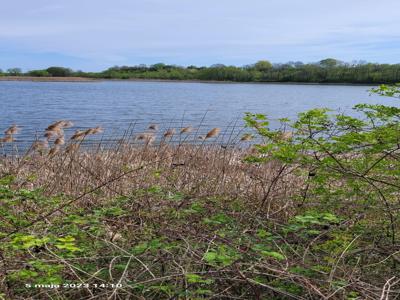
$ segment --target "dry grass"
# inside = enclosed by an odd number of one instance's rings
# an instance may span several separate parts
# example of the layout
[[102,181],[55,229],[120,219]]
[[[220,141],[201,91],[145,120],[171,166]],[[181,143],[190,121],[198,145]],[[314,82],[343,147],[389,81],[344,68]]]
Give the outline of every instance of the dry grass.
[[[19,178],[25,178],[33,174],[38,178],[33,182],[20,182],[19,188],[45,188],[45,193],[49,195],[61,193],[73,197],[90,188],[96,187],[119,176],[125,171],[137,170],[106,186],[102,192],[104,199],[95,196],[97,202],[127,193],[133,190],[158,185],[168,190],[175,190],[201,197],[222,195],[233,199],[244,198],[248,199],[250,205],[257,206],[264,197],[264,189],[274,177],[279,168],[279,164],[272,163],[260,165],[253,165],[242,162],[243,158],[249,154],[249,150],[231,149],[224,149],[219,145],[195,146],[191,145],[171,146],[167,144],[159,146],[143,147],[128,145],[119,145],[117,149],[110,150],[100,149],[96,151],[77,151],[78,144],[69,144],[65,149],[53,154],[49,152],[36,153],[24,160],[17,159],[3,161],[0,170],[3,174],[13,173]],[[300,184],[303,180],[293,175],[288,175],[276,188],[272,203],[277,209],[284,205],[288,205],[284,199],[289,199],[289,195],[296,191],[296,181]],[[155,172],[162,172],[160,176],[154,176]],[[38,151],[43,150],[43,145]]]
[[[207,144],[194,145],[187,143],[169,145],[166,140],[177,133],[172,127],[162,134],[164,141],[160,144],[152,146],[158,126],[152,123],[149,127],[151,131],[136,135],[134,140],[143,142],[142,145],[131,145],[128,140],[121,140],[113,147],[105,149],[101,144],[80,150],[81,145],[93,135],[103,132],[102,128],[98,127],[75,131],[69,139],[64,136],[64,129],[74,125],[67,121],[58,121],[48,127],[45,131],[43,140],[38,140],[33,143],[27,155],[22,157],[13,157],[3,160],[0,169],[1,174],[13,174],[18,178],[25,178],[34,173],[37,179],[33,182],[19,181],[18,188],[43,189],[45,194],[49,196],[61,193],[70,197],[76,197],[84,191],[110,181],[102,190],[103,197],[87,195],[93,205],[101,205],[102,201],[121,195],[125,195],[133,190],[147,188],[157,185],[167,190],[175,190],[196,197],[219,196],[234,199],[246,199],[248,205],[256,207],[265,196],[266,189],[273,180],[280,168],[279,162],[259,165],[244,163],[243,159],[254,152],[248,146],[244,148],[227,147],[222,144]],[[271,197],[270,209],[272,214],[276,211],[282,211],[282,206],[290,208],[290,195],[296,192],[303,180],[287,171],[288,175],[280,180]],[[220,133],[220,128],[214,128],[206,134],[205,139],[216,138]],[[193,129],[191,126],[180,129],[180,134],[190,133]],[[245,134],[241,140],[249,141],[249,134]],[[123,173],[129,173],[116,181],[112,181]],[[154,176],[155,172],[160,172],[160,176]]]

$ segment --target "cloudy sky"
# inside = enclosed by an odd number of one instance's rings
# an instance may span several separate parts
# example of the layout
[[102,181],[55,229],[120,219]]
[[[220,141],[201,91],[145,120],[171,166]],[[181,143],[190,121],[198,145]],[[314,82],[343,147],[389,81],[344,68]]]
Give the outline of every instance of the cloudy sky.
[[58,65],[79,69],[96,71],[115,65],[150,64],[160,62],[183,65],[207,65],[218,63],[237,65],[249,64],[261,59],[267,59],[273,62],[297,61],[312,62],[328,57],[334,57],[345,61],[364,60],[375,62],[400,63],[400,0],[247,0],[100,0],[2,0],[0,11],[0,68],[21,67],[26,70]]

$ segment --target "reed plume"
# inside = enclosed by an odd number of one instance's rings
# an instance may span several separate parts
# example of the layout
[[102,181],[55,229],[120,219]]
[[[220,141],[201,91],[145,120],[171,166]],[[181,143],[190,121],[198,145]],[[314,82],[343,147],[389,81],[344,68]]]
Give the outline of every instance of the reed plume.
[[79,151],[80,146],[79,144],[71,144],[67,146],[65,150],[67,152],[65,153],[69,153],[76,152],[78,149]]
[[50,125],[46,128],[46,131],[53,131],[62,128],[69,128],[73,126],[73,123],[71,121],[65,120],[60,120]]
[[47,131],[44,133],[44,137],[48,140],[52,139],[50,138],[54,138],[58,137],[59,134],[55,131]]
[[293,133],[291,132],[281,132],[279,135],[279,139],[287,141],[291,139],[292,139],[293,135]]
[[60,137],[56,139],[54,143],[56,145],[61,146],[59,145],[64,145],[65,143],[64,137]]
[[61,127],[64,128],[69,128],[73,126],[75,124],[72,122],[67,120],[63,120],[62,122],[61,120]]
[[207,133],[207,136],[206,134],[205,139],[212,138],[218,136],[220,132],[220,128],[215,128],[213,129]]
[[76,130],[74,134],[71,138],[71,140],[73,140],[80,141],[84,139],[87,134],[86,131],[78,130]]
[[180,134],[188,133],[192,132],[193,128],[191,126],[187,126],[189,127],[182,128],[180,132]]
[[140,133],[142,134],[138,134],[135,139],[136,140],[145,140],[147,139],[149,135],[152,135],[149,133]]
[[146,145],[149,145],[155,141],[155,137],[154,134],[150,133],[141,133],[136,136],[135,140],[144,141]]
[[5,137],[0,139],[0,142],[5,143],[11,143],[15,141],[14,137],[11,135],[6,135]]
[[17,125],[13,125],[7,129],[4,133],[6,134],[4,135],[13,135],[19,133],[20,129]]
[[55,146],[52,148],[50,150],[48,154],[49,156],[53,156],[60,152],[60,147],[56,145],[57,146]]
[[171,128],[172,129],[168,129],[164,134],[164,138],[172,137],[175,133],[175,129]]
[[158,130],[158,125],[156,124],[150,124],[148,128],[150,130],[154,130],[154,131]]
[[39,141],[35,141],[32,145],[32,148],[33,150],[38,151],[47,149],[49,145],[48,146],[48,141],[46,140],[37,140]]
[[84,133],[87,135],[92,135],[96,134],[101,133],[104,131],[102,127],[98,126],[96,127],[87,129]]
[[253,139],[253,135],[248,133],[244,134],[241,138],[241,141],[249,141]]
[[46,131],[52,131],[59,128],[62,128],[62,125],[64,121],[58,121],[50,125],[46,128]]

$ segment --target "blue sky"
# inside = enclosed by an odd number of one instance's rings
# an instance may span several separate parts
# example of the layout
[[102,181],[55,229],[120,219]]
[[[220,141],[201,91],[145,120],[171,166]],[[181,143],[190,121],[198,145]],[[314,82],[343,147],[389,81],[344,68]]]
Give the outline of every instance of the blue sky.
[[362,60],[385,63],[400,63],[400,0],[336,0],[332,1],[310,0],[132,0],[14,0],[2,2],[0,10],[0,68],[20,67],[26,70],[44,68],[55,64],[88,71],[96,71],[115,65],[133,65],[143,63],[150,64],[160,62],[183,65],[207,65],[218,63],[237,65],[249,64],[261,59],[267,59],[273,62],[297,61],[312,62],[328,57],[334,57],[345,61]]

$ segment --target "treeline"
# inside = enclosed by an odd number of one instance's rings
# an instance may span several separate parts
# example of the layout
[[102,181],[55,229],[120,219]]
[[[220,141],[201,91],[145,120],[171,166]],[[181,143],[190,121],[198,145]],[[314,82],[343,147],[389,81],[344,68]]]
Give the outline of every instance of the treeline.
[[70,69],[61,67],[52,67],[42,70],[34,70],[24,73],[18,68],[9,69],[5,72],[0,71],[0,75],[16,76],[59,77],[67,77],[74,76],[104,79],[154,79],[177,80],[196,80],[219,81],[250,82],[283,82],[316,83],[350,83],[369,84],[392,83],[400,82],[400,64],[382,64],[362,62],[345,63],[335,59],[330,58],[314,63],[290,62],[282,64],[273,64],[266,60],[257,62],[257,63],[240,67],[218,64],[207,67],[203,67],[191,66],[185,67],[160,63],[152,65],[124,66],[115,66],[101,72],[92,72],[74,71]]

